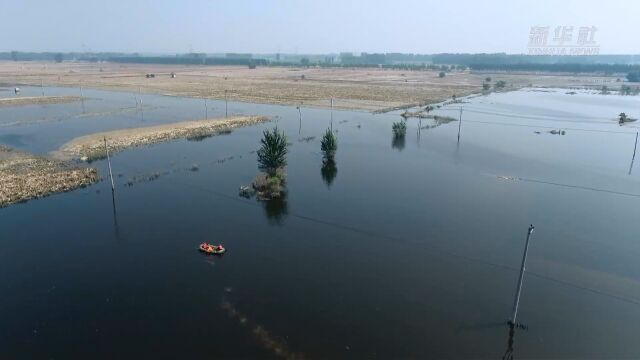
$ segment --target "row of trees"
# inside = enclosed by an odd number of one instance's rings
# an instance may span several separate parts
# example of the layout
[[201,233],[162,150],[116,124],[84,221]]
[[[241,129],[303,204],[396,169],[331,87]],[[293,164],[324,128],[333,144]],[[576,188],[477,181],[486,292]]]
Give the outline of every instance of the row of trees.
[[[265,173],[254,179],[253,186],[260,196],[265,199],[282,198],[285,192],[285,176],[284,169],[287,164],[288,145],[286,135],[276,127],[270,130],[264,130],[260,148],[257,152],[258,168]],[[321,170],[323,176],[329,185],[337,173],[335,161],[335,157],[337,150],[337,140],[335,135],[331,129],[327,129],[321,140],[321,151],[323,154],[323,165]]]

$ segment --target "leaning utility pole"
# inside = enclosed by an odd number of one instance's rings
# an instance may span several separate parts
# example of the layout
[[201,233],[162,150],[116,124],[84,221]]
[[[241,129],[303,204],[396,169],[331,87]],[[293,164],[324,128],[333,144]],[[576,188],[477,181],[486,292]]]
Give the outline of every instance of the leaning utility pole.
[[104,141],[106,156],[107,156],[109,173],[111,182],[112,192],[116,189],[115,188],[112,172],[112,171],[109,154],[106,138],[107,137],[104,137]]
[[520,297],[525,269],[526,261],[530,238],[532,233],[535,227],[531,224],[528,229],[527,234],[526,240],[519,277],[515,296],[513,306],[512,316],[510,321],[512,325],[516,325],[517,314]]

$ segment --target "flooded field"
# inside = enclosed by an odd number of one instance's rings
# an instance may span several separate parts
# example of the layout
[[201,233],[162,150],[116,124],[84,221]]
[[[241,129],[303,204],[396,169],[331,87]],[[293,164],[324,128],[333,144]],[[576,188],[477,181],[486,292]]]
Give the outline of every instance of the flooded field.
[[[405,137],[393,137],[392,122],[401,120],[400,112],[381,114],[264,105],[83,89],[44,88],[46,96],[84,96],[80,102],[0,108],[0,142],[18,150],[46,156],[73,138],[99,132],[230,115],[265,115],[273,121],[194,141],[182,140],[125,150],[111,157],[116,194],[112,198],[106,160],[93,161],[103,180],[89,187],[0,209],[0,313],[0,358],[146,358],[151,350],[161,358],[502,358],[506,353],[518,358],[640,358],[636,334],[640,329],[640,223],[640,170],[633,160],[638,123],[617,124],[618,113],[640,118],[640,97],[532,89],[469,98],[432,111],[457,121],[408,119]],[[255,154],[263,130],[277,125],[290,139],[287,173],[287,195],[285,201],[263,202],[238,196],[238,187],[249,183],[258,171]],[[534,225],[518,318],[528,329],[517,329],[510,341],[508,325],[528,224]],[[335,168],[323,168],[319,137],[331,125],[339,141]],[[202,241],[223,242],[228,252],[220,257],[204,256],[195,249]],[[25,87],[21,96],[39,96],[42,89]]]

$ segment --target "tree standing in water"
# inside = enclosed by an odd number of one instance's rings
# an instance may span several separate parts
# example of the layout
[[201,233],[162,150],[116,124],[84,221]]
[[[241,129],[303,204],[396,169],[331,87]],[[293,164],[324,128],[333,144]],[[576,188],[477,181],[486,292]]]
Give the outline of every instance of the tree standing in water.
[[264,130],[260,148],[257,152],[259,168],[267,173],[270,178],[276,176],[277,172],[285,167],[287,163],[286,156],[288,151],[287,148],[287,138],[284,132],[280,132],[276,126],[273,130]]
[[337,140],[334,134],[331,129],[327,129],[321,140],[321,150],[323,154],[323,162],[334,162],[335,158],[335,154],[337,150]]

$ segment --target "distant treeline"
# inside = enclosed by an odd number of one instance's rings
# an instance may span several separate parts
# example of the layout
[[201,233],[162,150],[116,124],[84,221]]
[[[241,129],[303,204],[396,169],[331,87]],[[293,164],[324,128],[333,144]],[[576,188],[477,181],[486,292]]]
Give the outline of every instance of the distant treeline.
[[629,64],[640,64],[640,55],[596,55],[574,56],[533,55],[513,55],[502,53],[488,53],[486,54],[437,54],[432,56],[433,63],[442,64],[461,64],[469,66],[473,64],[478,65],[484,64],[497,65],[530,64]]
[[70,60],[93,61],[105,61],[110,58],[120,56],[125,56],[126,54],[113,52],[109,53],[85,53],[87,52],[79,53],[73,52],[69,53],[55,52],[26,52],[12,51],[10,52],[0,52],[0,60],[27,61],[57,61]]
[[380,68],[385,69],[408,70],[435,70],[442,71],[465,70],[469,67],[465,65],[452,65],[420,64],[375,64],[377,65],[370,64],[364,64],[354,63],[350,64],[334,63],[327,63],[321,62],[317,63],[295,62],[272,62],[267,65],[276,67],[280,66],[295,67],[304,66],[326,68]]
[[296,55],[297,58],[283,60],[278,53],[275,57],[267,55],[255,59],[252,54],[238,54],[208,55],[204,53],[195,53],[155,56],[143,55],[136,53],[89,53],[23,52],[14,51],[10,52],[0,52],[0,60],[29,61],[56,61],[73,60],[97,62],[108,61],[119,63],[217,65],[242,65],[251,67],[260,66],[303,66],[365,68],[375,67],[387,69],[452,71],[466,69],[492,71],[524,71],[547,72],[621,74],[640,73],[640,55],[600,55],[578,56],[512,55],[501,53],[479,54],[439,54],[431,55],[392,53],[362,53],[356,56],[351,53],[342,53],[337,57],[330,55]]
[[626,74],[631,72],[640,71],[640,65],[614,64],[573,64],[569,63],[565,64],[543,64],[523,63],[521,64],[471,64],[469,65],[472,70],[501,71],[523,71],[546,72],[579,73],[594,73],[613,74],[617,73],[622,74]]
[[173,64],[196,65],[241,65],[250,66],[261,65],[263,66],[268,64],[267,59],[241,58],[201,57],[191,57],[183,56],[179,57],[159,56],[152,57],[150,56],[120,56],[106,59],[111,62],[122,63],[160,64]]

